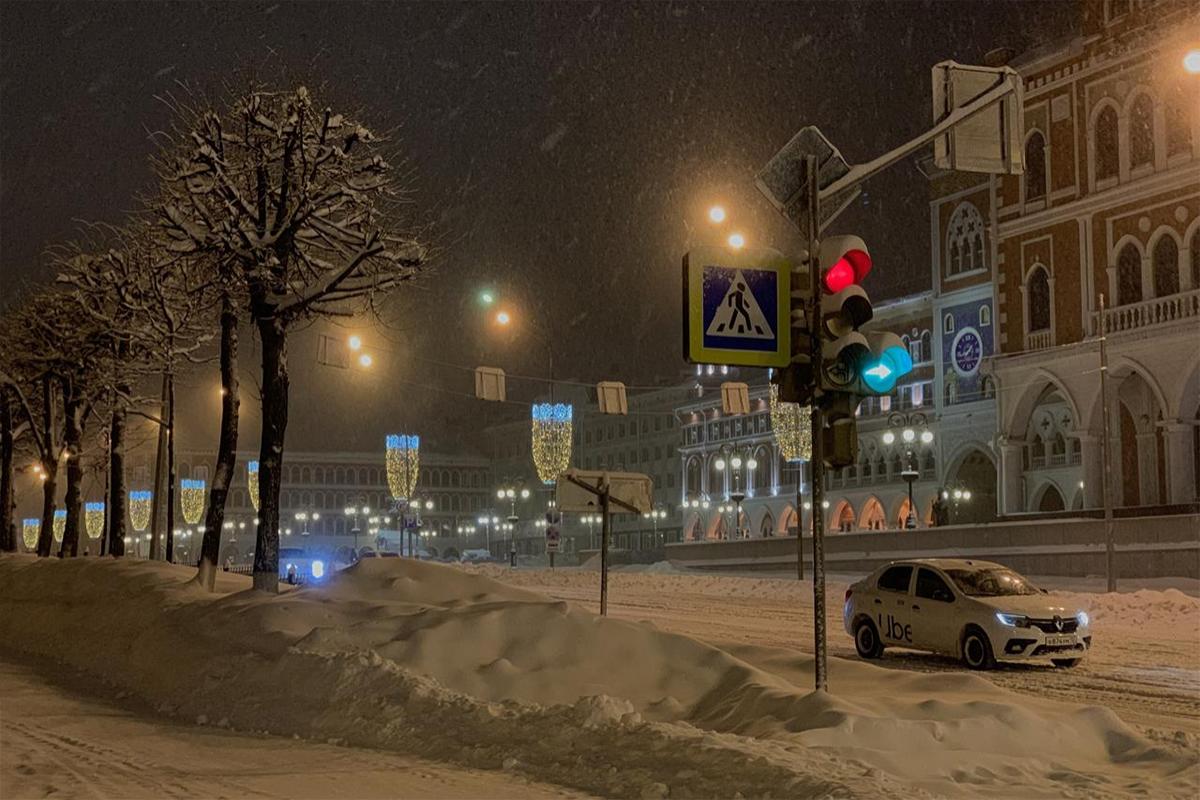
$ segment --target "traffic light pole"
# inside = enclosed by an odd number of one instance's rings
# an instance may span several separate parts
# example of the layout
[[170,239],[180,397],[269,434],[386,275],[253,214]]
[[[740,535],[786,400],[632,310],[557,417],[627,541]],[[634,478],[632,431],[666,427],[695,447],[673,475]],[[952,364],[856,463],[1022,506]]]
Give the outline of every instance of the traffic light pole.
[[[825,529],[823,507],[824,479],[824,415],[821,398],[817,396],[815,385],[811,410],[812,455],[810,474],[810,486],[812,521],[814,617],[814,682],[816,691],[828,691],[826,639],[825,570],[823,539]],[[807,220],[801,220],[801,228],[807,231],[810,287],[809,307],[807,311],[810,333],[810,351],[813,380],[818,386],[823,372],[822,337],[815,334],[820,325],[821,287],[821,268],[819,256],[819,193],[816,155],[808,155],[805,159],[805,174],[807,197]],[[798,548],[802,532],[798,527]]]

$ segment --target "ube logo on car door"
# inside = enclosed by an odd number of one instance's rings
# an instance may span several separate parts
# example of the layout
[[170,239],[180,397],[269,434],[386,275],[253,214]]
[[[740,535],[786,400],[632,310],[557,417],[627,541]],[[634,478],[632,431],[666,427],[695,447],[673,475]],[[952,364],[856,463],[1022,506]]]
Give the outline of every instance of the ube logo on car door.
[[881,613],[877,615],[877,626],[883,637],[897,641],[912,643],[912,628],[911,624],[905,624],[890,614],[885,616]]

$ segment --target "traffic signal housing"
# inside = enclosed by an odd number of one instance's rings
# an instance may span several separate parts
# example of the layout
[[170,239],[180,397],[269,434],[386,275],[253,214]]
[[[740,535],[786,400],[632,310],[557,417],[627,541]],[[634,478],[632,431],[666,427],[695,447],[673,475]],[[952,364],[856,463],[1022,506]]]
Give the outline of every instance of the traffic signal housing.
[[824,392],[853,392],[858,379],[859,363],[870,355],[870,346],[867,339],[858,329],[873,318],[873,310],[869,297],[861,284],[871,269],[872,261],[862,238],[847,235],[829,237],[821,241],[818,263],[821,270],[820,281],[821,292],[818,331],[821,340],[823,368],[818,376],[818,387]]

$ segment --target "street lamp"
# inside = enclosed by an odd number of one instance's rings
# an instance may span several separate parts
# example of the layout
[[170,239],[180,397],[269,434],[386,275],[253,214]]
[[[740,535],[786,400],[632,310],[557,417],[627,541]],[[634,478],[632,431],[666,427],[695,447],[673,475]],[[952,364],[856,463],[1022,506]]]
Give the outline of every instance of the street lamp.
[[[295,513],[294,518],[304,524],[300,535],[305,536],[309,536],[308,524],[310,520],[316,523],[320,518],[320,514],[314,511],[310,512],[302,511]],[[244,528],[244,523],[241,523],[241,527]]]
[[1200,49],[1192,49],[1184,56],[1183,63],[1185,70],[1191,74],[1200,74]]
[[718,471],[724,472],[728,466],[733,472],[733,491],[727,496],[736,503],[735,532],[731,538],[742,538],[742,533],[740,515],[740,504],[746,497],[746,492],[741,483],[741,479],[743,466],[752,474],[758,465],[757,460],[752,455],[745,459],[738,453],[734,452],[730,457],[727,462],[725,458],[719,457],[714,465]]
[[723,222],[727,216],[726,211],[721,205],[713,205],[708,212],[708,217],[711,222],[719,224]]
[[883,434],[882,440],[885,445],[891,447],[899,437],[905,447],[905,460],[900,476],[907,484],[908,498],[908,513],[904,521],[904,529],[914,529],[918,526],[913,493],[913,483],[921,477],[914,449],[918,442],[924,446],[930,446],[935,438],[933,432],[925,427],[928,421],[922,412],[905,413],[895,412],[888,417],[891,428]]
[[664,519],[667,515],[666,511],[660,508],[656,508],[651,511],[643,514],[643,518],[652,520],[653,531],[653,542],[656,548],[659,544],[659,536],[657,527],[659,519]]

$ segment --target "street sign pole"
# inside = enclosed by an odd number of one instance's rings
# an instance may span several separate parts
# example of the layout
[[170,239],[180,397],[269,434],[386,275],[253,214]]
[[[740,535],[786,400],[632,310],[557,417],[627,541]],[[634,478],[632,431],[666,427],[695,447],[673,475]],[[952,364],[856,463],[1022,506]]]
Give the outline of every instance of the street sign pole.
[[602,513],[601,573],[600,616],[607,616],[608,572],[608,557],[610,534],[610,492],[606,484],[600,497]]
[[[825,570],[823,542],[824,528],[823,500],[824,482],[823,412],[820,399],[814,393],[811,415],[812,451],[810,478],[812,521],[814,620],[814,674],[815,690],[824,691],[828,690],[826,645]],[[806,220],[800,220],[801,226],[807,233],[809,261],[810,293],[808,315],[811,331],[814,325],[819,325],[821,296],[819,252],[819,193],[816,155],[809,155],[804,158],[808,197]],[[810,336],[812,376],[819,383],[823,368],[821,337],[815,334]],[[798,550],[802,531],[798,527]]]

